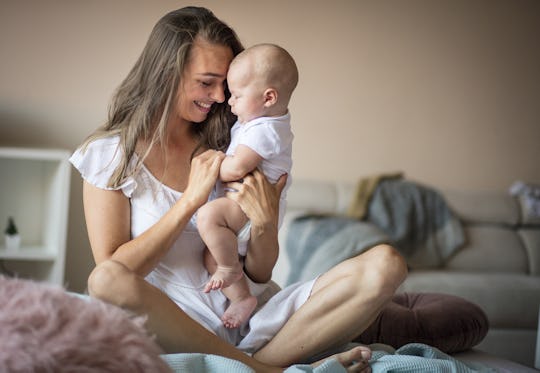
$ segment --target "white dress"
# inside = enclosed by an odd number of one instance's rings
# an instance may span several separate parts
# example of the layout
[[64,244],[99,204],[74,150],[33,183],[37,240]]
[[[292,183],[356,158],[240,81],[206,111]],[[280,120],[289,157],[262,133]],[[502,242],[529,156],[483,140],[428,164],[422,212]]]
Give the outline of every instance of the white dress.
[[[266,344],[279,330],[288,319],[309,297],[314,281],[292,285],[278,292],[274,296],[271,284],[257,284],[250,282],[251,293],[260,298],[260,308],[254,313],[249,322],[237,329],[225,329],[220,319],[228,305],[228,301],[221,291],[213,291],[207,294],[202,291],[210,276],[203,264],[203,253],[205,246],[197,231],[195,217],[192,217],[182,233],[162,260],[145,279],[167,294],[187,314],[206,328],[246,353],[253,353]],[[155,224],[175,203],[183,194],[164,185],[143,166],[132,176],[127,179],[119,188],[130,201],[131,209],[131,236],[136,237]],[[119,137],[115,136],[96,140],[91,143],[84,152],[78,149],[69,160],[81,174],[85,181],[99,188],[111,190],[107,185],[109,179],[120,160],[121,153],[118,149]],[[132,171],[136,163],[136,157],[129,163]],[[214,193],[209,199],[216,198]]]

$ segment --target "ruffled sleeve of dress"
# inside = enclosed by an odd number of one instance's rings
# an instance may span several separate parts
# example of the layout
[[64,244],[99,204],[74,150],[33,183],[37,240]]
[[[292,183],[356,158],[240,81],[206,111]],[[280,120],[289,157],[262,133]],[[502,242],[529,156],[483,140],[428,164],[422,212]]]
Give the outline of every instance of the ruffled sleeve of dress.
[[80,172],[83,179],[87,182],[101,189],[110,190],[122,190],[125,196],[130,198],[137,185],[137,184],[132,172],[136,161],[132,159],[128,167],[128,175],[119,187],[114,188],[108,186],[109,179],[114,172],[116,168],[120,163],[122,154],[119,142],[119,136],[110,136],[112,137],[101,138],[93,141],[84,149],[80,147],[73,154],[70,158],[70,161],[76,169]]

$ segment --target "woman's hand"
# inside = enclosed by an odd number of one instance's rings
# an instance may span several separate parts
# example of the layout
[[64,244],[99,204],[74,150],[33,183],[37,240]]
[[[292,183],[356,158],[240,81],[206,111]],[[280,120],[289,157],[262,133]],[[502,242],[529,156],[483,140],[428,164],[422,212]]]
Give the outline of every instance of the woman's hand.
[[212,150],[208,150],[193,158],[191,162],[191,166],[188,184],[183,196],[186,202],[191,203],[193,207],[198,208],[208,201],[209,196],[216,183],[218,176],[219,176],[220,166],[225,156],[224,152]]
[[226,192],[226,197],[231,199],[238,203],[242,210],[250,220],[253,226],[263,226],[271,223],[277,226],[279,217],[279,202],[281,193],[287,181],[287,174],[282,175],[276,184],[271,184],[260,170],[256,169],[251,174],[244,177],[243,182],[230,182],[226,184],[226,188],[236,190]]
[[226,197],[235,201],[250,220],[252,227],[249,248],[244,262],[246,274],[255,282],[268,282],[271,278],[272,270],[277,260],[279,252],[278,238],[279,202],[281,193],[287,181],[287,175],[282,175],[276,184],[271,184],[260,170],[254,170],[252,174],[245,177],[242,182],[229,182],[225,186],[238,192],[226,192]]

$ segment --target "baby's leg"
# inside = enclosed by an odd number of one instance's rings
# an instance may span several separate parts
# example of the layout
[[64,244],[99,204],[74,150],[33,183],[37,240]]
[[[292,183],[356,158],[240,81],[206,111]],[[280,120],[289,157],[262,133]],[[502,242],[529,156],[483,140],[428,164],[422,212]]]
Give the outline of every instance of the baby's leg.
[[[238,281],[233,283],[228,287],[221,290],[230,302],[229,306],[223,315],[221,319],[224,325],[228,328],[234,328],[238,327],[248,320],[257,305],[257,298],[251,295],[245,276],[244,274]],[[210,274],[214,274],[217,269],[217,264],[209,251],[205,249],[204,256],[204,262],[206,267]]]
[[[221,290],[230,302],[229,306],[223,315],[221,319],[224,325],[228,328],[234,328],[238,327],[248,320],[257,305],[257,298],[251,295],[245,276],[244,274],[238,281],[233,283],[228,287]],[[205,249],[204,256],[204,262],[206,267],[210,274],[214,274],[217,269],[217,264],[209,251]]]
[[248,320],[257,305],[257,299],[255,296],[251,295],[247,281],[243,274],[240,280],[221,290],[230,301],[230,304],[221,319],[225,327],[230,328],[236,328],[238,327]]
[[219,198],[204,205],[198,212],[197,223],[200,234],[207,247],[217,264],[216,270],[204,290],[205,292],[225,288],[242,278],[243,272],[242,267],[238,259],[236,232],[247,222],[247,218],[238,205],[232,200],[225,198]]

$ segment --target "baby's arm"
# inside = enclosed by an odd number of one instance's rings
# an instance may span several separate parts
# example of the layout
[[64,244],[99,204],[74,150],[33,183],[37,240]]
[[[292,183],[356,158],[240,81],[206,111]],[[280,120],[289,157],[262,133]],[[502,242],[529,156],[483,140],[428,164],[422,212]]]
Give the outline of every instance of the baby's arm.
[[221,180],[225,182],[236,181],[242,179],[247,174],[255,170],[263,159],[259,154],[248,147],[244,145],[239,145],[236,149],[234,155],[226,156],[221,164],[220,175]]

